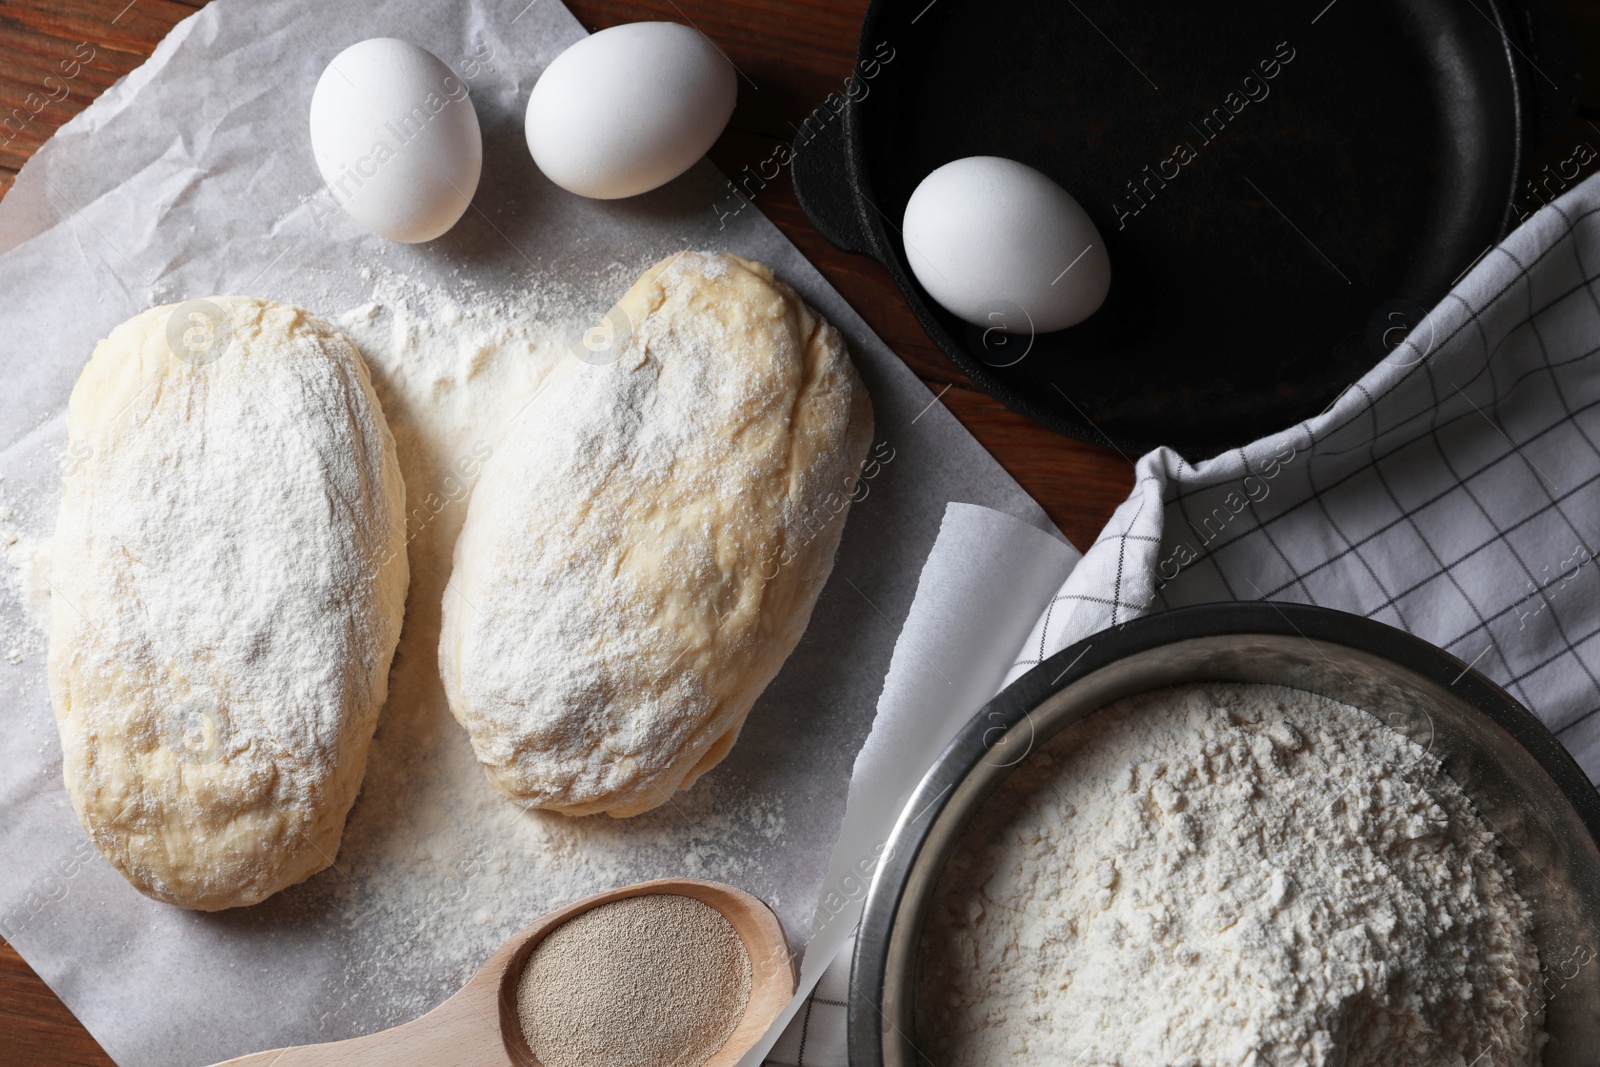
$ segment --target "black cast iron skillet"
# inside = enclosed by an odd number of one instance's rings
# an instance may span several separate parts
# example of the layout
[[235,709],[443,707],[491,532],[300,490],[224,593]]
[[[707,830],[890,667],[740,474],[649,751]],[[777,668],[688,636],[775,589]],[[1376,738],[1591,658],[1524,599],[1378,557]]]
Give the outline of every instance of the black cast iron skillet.
[[1032,749],[1114,699],[1176,684],[1206,680],[1283,684],[1329,696],[1372,712],[1437,757],[1499,837],[1500,851],[1533,915],[1549,1044],[1543,1050],[1544,1067],[1594,1067],[1600,1057],[1600,795],[1554,736],[1507,693],[1454,657],[1411,635],[1359,616],[1305,605],[1254,602],[1204,605],[1159,613],[1089,637],[1047,660],[997,696],[951,741],[905,807],[868,893],[854,957],[849,1014],[851,1067],[922,1067],[913,1005],[917,949],[923,916],[947,857],[973,814]]
[[[1377,361],[1476,258],[1511,229],[1525,154],[1547,115],[1562,119],[1575,100],[1568,66],[1532,34],[1534,15],[1496,0],[873,0],[865,18],[851,97],[839,117],[821,107],[798,129],[793,178],[802,207],[819,230],[839,248],[870,255],[888,268],[931,338],[976,384],[1027,417],[1061,432],[1134,450],[1168,443],[1193,459],[1241,444],[1315,414]],[[1053,177],[1085,206],[1106,241],[1114,279],[1106,305],[1085,324],[1029,339],[974,328],[934,304],[909,272],[899,227],[910,192],[935,167],[972,154],[1020,159]]]

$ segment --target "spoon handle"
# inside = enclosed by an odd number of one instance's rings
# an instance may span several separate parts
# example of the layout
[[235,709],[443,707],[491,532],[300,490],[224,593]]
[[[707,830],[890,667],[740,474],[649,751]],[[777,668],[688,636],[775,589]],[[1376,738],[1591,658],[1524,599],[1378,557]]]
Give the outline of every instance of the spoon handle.
[[433,1067],[530,1067],[513,1058],[502,1039],[499,1020],[493,1016],[493,1004],[483,1005],[460,993],[420,1019],[377,1033],[343,1041],[259,1052],[230,1060],[215,1067]]

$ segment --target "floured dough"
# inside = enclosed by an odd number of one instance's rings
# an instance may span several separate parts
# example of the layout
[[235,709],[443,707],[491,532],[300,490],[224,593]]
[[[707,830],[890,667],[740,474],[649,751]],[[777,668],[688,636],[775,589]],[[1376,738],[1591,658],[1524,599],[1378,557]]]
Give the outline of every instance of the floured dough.
[[83,462],[66,470],[53,548],[49,679],[63,749],[65,783],[80,819],[99,849],[138,889],[160,900],[204,911],[251,904],[330,865],[360,783],[401,622],[407,585],[403,486],[390,434],[359,353],[334,327],[296,308],[251,298],[217,297],[143,312],[102,340],[72,392],[68,413],[69,453]]
[[487,463],[469,506],[443,603],[440,665],[450,704],[497,788],[524,803],[574,814],[633,815],[663,803],[725,757],[754,701],[796,646],[830,569],[872,431],[871,403],[837,332],[762,265],[727,254],[684,253],[651,268],[626,294],[609,318],[622,354],[609,364],[566,358]]

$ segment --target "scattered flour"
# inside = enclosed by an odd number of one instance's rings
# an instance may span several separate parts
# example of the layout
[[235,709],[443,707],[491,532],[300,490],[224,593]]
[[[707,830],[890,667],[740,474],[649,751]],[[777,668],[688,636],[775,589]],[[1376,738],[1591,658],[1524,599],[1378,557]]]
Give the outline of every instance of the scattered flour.
[[0,600],[9,600],[11,605],[0,605],[0,660],[16,667],[30,660],[40,665],[42,670],[32,673],[20,673],[19,694],[27,689],[32,679],[42,691],[44,684],[43,670],[50,618],[49,538],[30,530],[9,499],[8,488],[0,479],[0,558],[6,566],[0,568]]
[[700,877],[737,881],[752,868],[751,840],[775,843],[783,834],[783,817],[777,797],[728,792],[713,780],[654,812],[621,822],[602,816],[579,819],[513,805],[491,785],[449,710],[438,671],[440,612],[454,547],[478,473],[572,344],[628,288],[641,267],[618,264],[609,275],[585,282],[582,293],[547,286],[517,293],[449,292],[375,269],[371,301],[331,317],[365,354],[395,439],[407,485],[407,531],[411,576],[406,618],[363,789],[350,820],[338,861],[346,879],[321,883],[338,899],[354,941],[344,979],[347,996],[361,1001],[380,988],[392,1023],[419,1014],[463,981],[509,933],[561,903],[623,884],[686,872],[685,859],[697,860]]
[[47,539],[26,533],[15,524],[15,515],[11,508],[0,504],[0,552],[8,566],[1,575],[9,593],[20,606],[31,627],[13,627],[0,637],[5,647],[0,651],[11,663],[20,663],[26,654],[44,652],[50,616],[50,593],[48,567],[49,546]]
[[[474,758],[466,735],[451,717],[437,671],[440,604],[468,498],[479,471],[551,369],[648,264],[620,264],[566,288],[547,281],[522,291],[490,293],[466,283],[446,290],[376,266],[359,272],[372,290],[356,307],[311,307],[346,332],[364,355],[396,442],[407,491],[406,530],[411,577],[404,625],[363,784],[333,869],[250,910],[251,923],[289,923],[297,936],[335,939],[343,969],[323,998],[322,1031],[330,1039],[416,1017],[458,988],[511,932],[555,906],[614,886],[675,874],[744,882],[776,908],[779,894],[759,887],[760,857],[782,847],[786,823],[779,796],[710,778],[654,812],[624,821],[522,810],[497,793]],[[0,482],[0,621],[0,658],[21,660],[13,675],[37,673],[41,692],[48,613],[48,530],[55,508],[46,491],[14,491]],[[69,454],[61,458],[63,477],[72,469]]]
[[1134,697],[1102,710],[1030,757],[977,816],[938,888],[925,930],[918,993],[918,1043],[934,1063],[1324,1067],[1460,1067],[1467,1064],[1527,1067],[1538,1063],[1543,1037],[1531,919],[1488,828],[1432,756],[1367,713],[1322,697],[1274,685],[1193,685]]

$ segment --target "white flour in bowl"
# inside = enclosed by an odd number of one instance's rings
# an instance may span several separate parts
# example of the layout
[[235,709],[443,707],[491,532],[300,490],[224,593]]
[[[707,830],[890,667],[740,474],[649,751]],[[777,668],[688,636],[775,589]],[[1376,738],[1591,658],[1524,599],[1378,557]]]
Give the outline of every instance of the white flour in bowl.
[[940,883],[925,926],[919,966],[916,1043],[931,1062],[1196,1067],[1251,1065],[1335,1067],[1526,1067],[1538,1063],[1543,1036],[1531,918],[1486,825],[1432,755],[1363,711],[1309,693],[1268,685],[1204,684],[1142,694],[1105,708],[1029,757],[976,816]]

